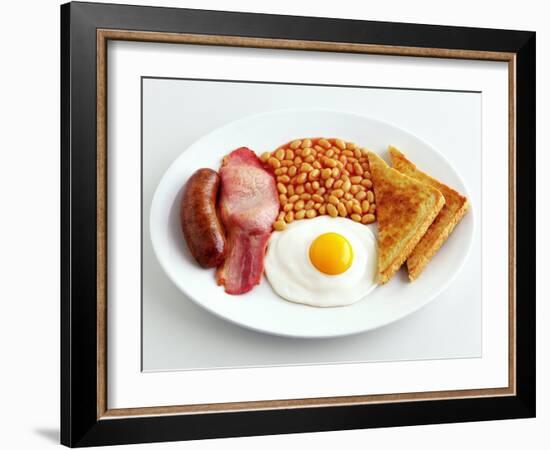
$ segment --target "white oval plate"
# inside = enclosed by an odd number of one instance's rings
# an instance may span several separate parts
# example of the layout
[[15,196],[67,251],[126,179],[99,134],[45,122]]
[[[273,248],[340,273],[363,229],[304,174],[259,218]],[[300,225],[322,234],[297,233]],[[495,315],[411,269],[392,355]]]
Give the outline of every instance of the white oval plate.
[[383,326],[409,315],[437,297],[450,283],[461,269],[470,249],[474,232],[473,213],[468,213],[419,278],[411,284],[403,267],[387,285],[380,286],[365,298],[349,306],[330,308],[319,308],[288,302],[276,295],[265,278],[249,293],[238,296],[227,295],[215,282],[214,271],[200,268],[189,252],[182,236],[179,221],[179,204],[182,187],[193,172],[202,166],[218,170],[222,156],[239,147],[246,146],[260,154],[294,138],[315,136],[338,137],[367,147],[387,159],[386,149],[389,143],[399,148],[423,170],[467,195],[467,190],[462,180],[443,156],[418,138],[396,127],[364,116],[329,110],[294,109],[263,113],[232,122],[206,135],[187,148],[173,163],[161,179],[153,198],[150,215],[150,234],[156,256],[167,275],[184,294],[209,311],[236,324],[262,332],[279,335],[306,338],[332,337],[354,334]]

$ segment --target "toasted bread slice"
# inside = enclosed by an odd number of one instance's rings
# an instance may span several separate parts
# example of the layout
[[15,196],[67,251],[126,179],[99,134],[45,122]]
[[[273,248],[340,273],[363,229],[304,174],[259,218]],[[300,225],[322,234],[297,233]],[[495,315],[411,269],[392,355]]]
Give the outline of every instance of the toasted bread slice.
[[417,278],[431,259],[449,236],[458,222],[460,221],[467,211],[469,204],[467,198],[448,186],[433,178],[421,171],[396,148],[391,146],[389,148],[392,165],[395,169],[404,174],[417,180],[430,185],[439,190],[445,198],[445,204],[438,215],[407,260],[407,264],[409,275],[411,281]]
[[393,276],[409,256],[437,215],[445,203],[443,195],[435,188],[405,175],[390,167],[379,156],[369,151],[368,155],[377,209],[377,218],[379,234],[378,263],[378,284],[384,284]]

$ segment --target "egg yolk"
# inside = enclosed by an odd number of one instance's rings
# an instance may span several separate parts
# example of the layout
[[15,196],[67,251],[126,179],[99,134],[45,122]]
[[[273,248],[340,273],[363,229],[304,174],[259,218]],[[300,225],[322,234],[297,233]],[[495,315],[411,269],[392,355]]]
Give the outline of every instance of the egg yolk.
[[353,259],[353,254],[352,247],[346,238],[337,233],[331,232],[320,235],[314,240],[309,249],[309,256],[312,263],[316,269],[323,273],[330,275],[338,275],[348,270],[352,263]]

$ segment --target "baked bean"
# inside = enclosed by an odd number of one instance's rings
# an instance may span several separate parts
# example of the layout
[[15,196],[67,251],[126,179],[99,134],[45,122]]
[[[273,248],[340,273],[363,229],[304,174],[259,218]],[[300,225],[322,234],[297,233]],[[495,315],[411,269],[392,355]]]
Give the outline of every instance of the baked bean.
[[290,177],[286,175],[280,175],[277,179],[280,183],[284,183],[288,184],[290,181]]
[[343,141],[339,139],[335,139],[334,143],[335,143],[336,146],[342,150],[346,149],[346,143]]
[[344,192],[348,192],[350,190],[351,186],[351,182],[349,180],[345,180],[343,184],[342,185],[342,189]]
[[347,215],[347,210],[344,204],[342,203],[338,203],[337,207],[339,215],[342,217],[346,217]]
[[323,202],[323,198],[322,196],[317,194],[313,194],[312,196],[312,200],[314,200],[316,202]]
[[268,159],[268,163],[273,169],[277,169],[282,166],[279,160],[273,157],[271,157]]
[[309,218],[313,218],[317,216],[317,211],[313,209],[310,209],[306,210],[306,217]]
[[333,168],[337,166],[337,162],[335,160],[328,157],[325,157],[323,160],[324,165],[327,167]]
[[295,194],[291,196],[288,200],[290,203],[294,203],[299,200],[300,197],[297,195]]
[[321,138],[323,139],[319,139],[318,144],[323,147],[328,149],[331,148],[332,145],[331,144],[328,140]]
[[368,188],[372,188],[372,181],[369,179],[364,179],[361,181],[361,185]]
[[330,204],[330,203],[326,205],[326,210],[328,214],[332,217],[337,217],[338,215],[338,211],[336,207],[332,204]]
[[320,171],[318,169],[314,169],[309,172],[308,177],[309,180],[312,181],[316,180],[319,176],[320,175]]
[[304,139],[302,142],[302,148],[308,148],[312,146],[312,142],[311,139]]
[[374,222],[375,220],[375,216],[372,214],[367,214],[362,217],[361,222],[364,224],[369,224]]
[[339,202],[338,197],[337,197],[333,195],[329,195],[328,200],[329,203],[334,205],[338,205]]
[[295,179],[297,184],[301,184],[305,183],[307,177],[307,173],[303,172],[302,171]]

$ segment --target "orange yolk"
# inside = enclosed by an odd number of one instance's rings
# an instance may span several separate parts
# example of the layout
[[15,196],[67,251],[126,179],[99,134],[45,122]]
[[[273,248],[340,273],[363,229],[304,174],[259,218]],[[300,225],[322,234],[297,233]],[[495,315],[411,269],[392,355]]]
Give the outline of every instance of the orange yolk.
[[352,263],[353,259],[353,254],[352,247],[346,238],[337,233],[329,232],[319,236],[314,240],[309,249],[309,254],[310,260],[316,269],[323,273],[330,275],[338,275],[348,270]]

